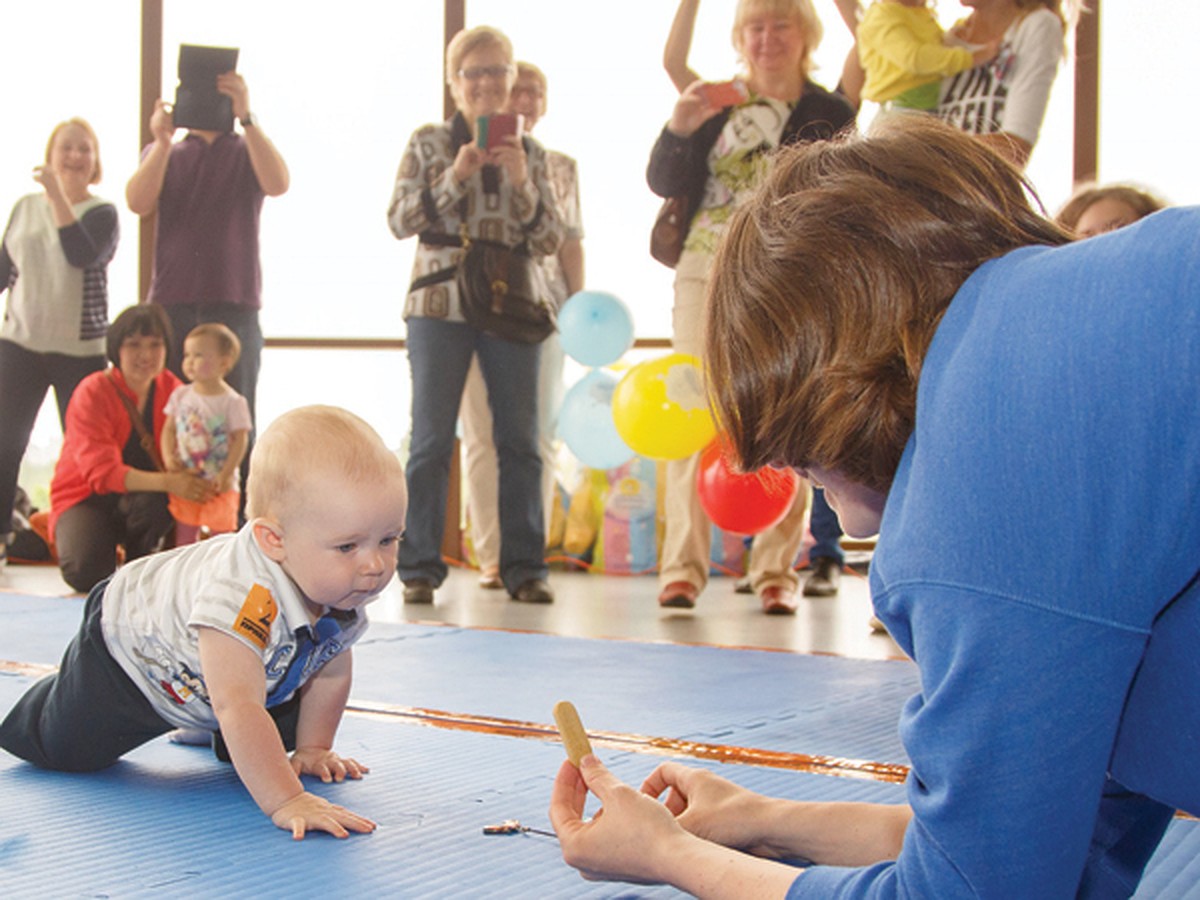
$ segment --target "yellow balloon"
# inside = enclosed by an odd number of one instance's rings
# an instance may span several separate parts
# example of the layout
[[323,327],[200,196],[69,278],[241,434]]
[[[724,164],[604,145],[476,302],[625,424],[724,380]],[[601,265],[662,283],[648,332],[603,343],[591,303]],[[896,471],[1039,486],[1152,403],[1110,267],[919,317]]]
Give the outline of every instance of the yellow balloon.
[[623,376],[615,389],[612,400],[612,414],[618,435],[638,454],[651,459],[662,460],[682,459],[700,451],[714,439],[716,431],[704,392],[699,360],[692,355],[674,353],[635,365]]

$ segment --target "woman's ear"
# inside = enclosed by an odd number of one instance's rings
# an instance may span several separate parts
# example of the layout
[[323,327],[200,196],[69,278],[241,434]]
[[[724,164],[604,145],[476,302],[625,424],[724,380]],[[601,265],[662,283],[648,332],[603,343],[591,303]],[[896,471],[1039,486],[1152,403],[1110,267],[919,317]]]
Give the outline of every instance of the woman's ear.
[[283,529],[274,519],[260,517],[253,520],[251,526],[253,537],[262,552],[270,559],[281,564],[287,557]]

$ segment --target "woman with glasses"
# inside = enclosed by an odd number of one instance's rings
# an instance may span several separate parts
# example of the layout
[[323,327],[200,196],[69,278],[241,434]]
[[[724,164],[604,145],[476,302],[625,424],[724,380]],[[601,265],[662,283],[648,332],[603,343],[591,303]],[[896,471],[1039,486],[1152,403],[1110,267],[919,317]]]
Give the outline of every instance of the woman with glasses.
[[398,568],[408,603],[429,603],[448,571],[440,553],[456,422],[465,380],[473,355],[478,359],[492,410],[499,467],[500,575],[511,596],[520,602],[549,603],[554,598],[546,579],[537,404],[540,344],[511,340],[475,327],[465,320],[455,278],[438,276],[456,270],[464,254],[462,237],[504,244],[536,257],[555,254],[563,238],[562,221],[554,200],[543,148],[533,138],[512,136],[492,148],[479,147],[477,137],[483,120],[504,110],[517,75],[511,43],[503,33],[485,25],[458,32],[447,47],[446,70],[457,113],[447,122],[423,126],[413,134],[402,159],[388,213],[389,226],[397,239],[420,236],[405,311],[412,389],[411,448],[406,472],[411,502]]

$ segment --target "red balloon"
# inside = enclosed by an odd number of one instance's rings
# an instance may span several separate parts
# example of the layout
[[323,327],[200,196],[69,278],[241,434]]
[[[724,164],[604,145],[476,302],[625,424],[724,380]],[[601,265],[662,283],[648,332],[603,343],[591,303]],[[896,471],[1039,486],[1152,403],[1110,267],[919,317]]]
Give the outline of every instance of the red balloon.
[[765,467],[750,473],[736,473],[728,466],[720,439],[711,443],[702,453],[697,474],[697,489],[701,505],[713,523],[727,532],[750,535],[766,530],[779,522],[788,512],[798,492],[800,479],[794,470]]

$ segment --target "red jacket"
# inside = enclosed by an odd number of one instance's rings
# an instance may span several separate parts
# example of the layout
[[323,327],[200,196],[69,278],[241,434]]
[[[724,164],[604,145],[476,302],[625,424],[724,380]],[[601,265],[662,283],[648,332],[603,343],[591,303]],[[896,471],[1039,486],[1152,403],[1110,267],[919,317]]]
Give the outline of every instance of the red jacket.
[[[125,477],[131,467],[123,461],[122,453],[134,428],[128,413],[117,393],[116,386],[132,401],[137,401],[117,367],[106,371],[93,373],[81,381],[72,394],[67,409],[64,441],[51,483],[50,534],[54,534],[58,517],[66,510],[93,495],[125,492]],[[172,392],[182,382],[166,369],[154,379],[153,437],[158,443],[165,421],[164,408]]]

